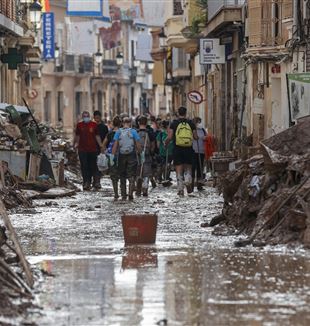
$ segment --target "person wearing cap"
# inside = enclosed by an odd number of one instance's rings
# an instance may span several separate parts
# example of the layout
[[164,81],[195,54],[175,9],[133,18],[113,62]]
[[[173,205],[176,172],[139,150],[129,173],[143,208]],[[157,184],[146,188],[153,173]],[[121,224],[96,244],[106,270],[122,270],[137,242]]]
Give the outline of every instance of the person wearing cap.
[[80,162],[81,170],[83,181],[83,190],[85,191],[90,190],[92,179],[95,179],[96,175],[97,167],[97,161],[98,145],[101,149],[102,143],[97,126],[97,122],[91,121],[90,113],[87,111],[82,112],[82,121],[78,123],[75,131],[75,135],[74,146],[78,149],[78,153]]

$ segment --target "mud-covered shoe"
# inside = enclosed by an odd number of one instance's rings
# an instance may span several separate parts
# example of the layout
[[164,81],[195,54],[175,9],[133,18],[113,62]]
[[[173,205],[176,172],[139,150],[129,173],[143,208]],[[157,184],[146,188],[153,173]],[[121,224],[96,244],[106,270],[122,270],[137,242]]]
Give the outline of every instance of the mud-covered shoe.
[[186,189],[188,194],[192,193],[193,191],[193,189],[192,185],[186,185]]
[[152,177],[150,181],[151,181],[152,188],[156,188],[157,185],[154,179]]
[[179,195],[177,196],[184,197],[184,190],[179,190],[177,194]]
[[91,187],[90,184],[91,183],[85,183],[83,186],[83,191],[89,191]]

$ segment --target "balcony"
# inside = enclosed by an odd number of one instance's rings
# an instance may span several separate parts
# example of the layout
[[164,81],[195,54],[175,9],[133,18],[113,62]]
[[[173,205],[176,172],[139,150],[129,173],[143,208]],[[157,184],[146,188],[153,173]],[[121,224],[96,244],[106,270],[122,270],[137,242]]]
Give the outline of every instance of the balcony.
[[281,46],[283,47],[286,41],[291,38],[290,32],[291,30],[293,15],[293,2],[278,2],[267,0],[261,0],[260,6],[249,1],[248,8],[247,27],[246,32],[249,42],[249,48],[262,47],[272,47]]
[[17,22],[18,16],[19,7],[20,5],[18,0],[2,0],[0,3],[0,34],[4,35],[21,37],[24,34],[23,29]]
[[208,1],[208,22],[204,34],[207,36],[212,36],[212,34],[216,34],[216,32],[226,26],[242,20],[242,7],[246,0],[217,0],[215,1]]
[[88,56],[80,55],[79,60],[79,73],[92,73],[93,71],[93,58],[92,56]]
[[191,74],[189,66],[189,62],[190,58],[189,54],[186,53],[184,49],[180,48],[173,48],[172,51],[172,77],[177,78],[189,77]]
[[79,60],[80,60],[79,56],[76,56],[72,54],[63,54],[57,59],[57,63],[55,66],[55,71],[56,73],[74,75],[79,72],[80,68],[80,64]]

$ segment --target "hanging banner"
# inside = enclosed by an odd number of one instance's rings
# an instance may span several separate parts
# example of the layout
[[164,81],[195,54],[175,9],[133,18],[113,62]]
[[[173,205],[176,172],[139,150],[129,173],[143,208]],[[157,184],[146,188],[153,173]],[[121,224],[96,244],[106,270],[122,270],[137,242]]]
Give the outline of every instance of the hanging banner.
[[294,73],[292,74],[287,74],[288,92],[291,121],[295,121],[300,118],[310,115],[310,73]]
[[99,29],[100,33],[100,35],[104,49],[107,50],[120,46],[121,42],[121,23],[118,21],[114,21],[111,27],[103,27]]
[[46,12],[50,12],[50,5],[49,0],[41,0],[40,2],[42,7],[42,11],[43,13]]
[[[77,16],[98,17],[103,17],[104,15],[103,10],[103,0],[83,0],[85,1],[77,0],[67,0],[67,15],[70,16]],[[104,1],[108,1],[109,0],[104,0]]]
[[55,30],[54,13],[47,13],[47,12],[42,14],[43,22],[43,59],[48,60],[54,59],[55,57]]
[[132,20],[141,19],[144,17],[142,0],[109,0],[110,6],[110,15],[112,20],[116,20],[127,21]]

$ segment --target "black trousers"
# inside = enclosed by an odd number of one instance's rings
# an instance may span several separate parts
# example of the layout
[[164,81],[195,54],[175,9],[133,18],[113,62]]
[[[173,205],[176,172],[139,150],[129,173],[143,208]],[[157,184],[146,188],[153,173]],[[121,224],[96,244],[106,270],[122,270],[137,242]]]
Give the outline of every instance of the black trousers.
[[196,176],[197,178],[197,180],[201,180],[203,177],[204,158],[206,156],[203,154],[201,154],[195,153],[193,157],[192,172],[192,177],[194,181]]
[[98,169],[97,168],[97,153],[95,152],[79,152],[79,157],[81,168],[81,170],[83,181],[84,186],[86,183],[90,185],[93,177],[95,177],[96,174]]

